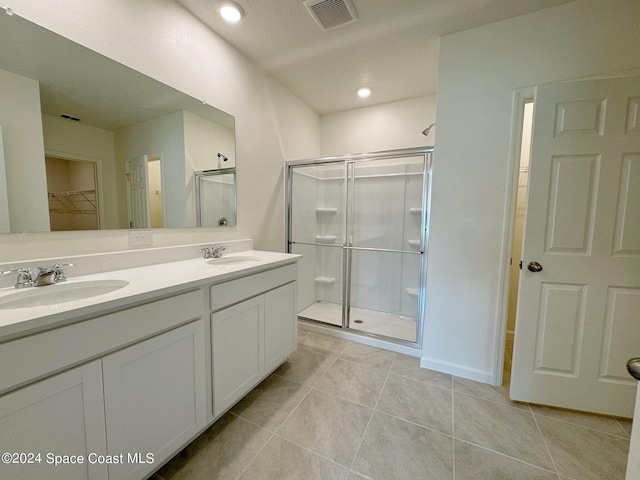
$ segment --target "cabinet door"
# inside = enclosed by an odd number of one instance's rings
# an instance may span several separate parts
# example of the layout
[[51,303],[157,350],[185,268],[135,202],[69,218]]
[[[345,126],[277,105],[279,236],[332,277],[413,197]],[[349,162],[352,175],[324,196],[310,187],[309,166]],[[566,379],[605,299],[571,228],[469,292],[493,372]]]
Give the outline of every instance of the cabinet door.
[[214,415],[218,416],[231,406],[260,381],[264,370],[264,352],[263,348],[264,334],[264,296],[259,296],[227,308],[213,313],[211,333],[212,337],[213,387],[214,399]]
[[265,365],[266,373],[274,370],[287,359],[290,354],[296,349],[297,341],[297,292],[295,282],[281,286],[265,294]]
[[[39,454],[41,457],[31,457],[34,463],[12,464],[0,463],[0,478],[13,479],[107,479],[106,464],[89,464],[88,454],[106,454],[106,444],[101,362],[96,360],[0,397],[0,451],[10,453]],[[83,456],[83,463],[71,463],[54,465],[55,455],[69,456]],[[22,459],[29,460],[29,456]]]
[[170,331],[114,353],[103,358],[106,424],[109,455],[122,455],[123,463],[109,465],[109,480],[124,478],[143,478],[157,468],[158,464],[175,453],[206,425],[206,385],[204,335],[204,321],[200,320]]

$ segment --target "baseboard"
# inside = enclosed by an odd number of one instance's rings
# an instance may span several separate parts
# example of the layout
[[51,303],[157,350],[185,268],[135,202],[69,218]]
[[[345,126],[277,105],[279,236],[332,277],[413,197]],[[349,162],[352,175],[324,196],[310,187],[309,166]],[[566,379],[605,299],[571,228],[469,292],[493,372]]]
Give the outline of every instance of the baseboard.
[[470,368],[468,366],[435,360],[423,357],[420,361],[420,367],[429,369],[467,379],[489,384],[493,384],[495,381],[491,373],[482,370]]

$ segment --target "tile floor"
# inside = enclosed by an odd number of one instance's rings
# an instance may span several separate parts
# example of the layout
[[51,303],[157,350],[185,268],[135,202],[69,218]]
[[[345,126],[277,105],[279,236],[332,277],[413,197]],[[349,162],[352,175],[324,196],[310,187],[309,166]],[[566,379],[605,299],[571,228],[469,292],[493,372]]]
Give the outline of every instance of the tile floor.
[[344,480],[381,479],[421,480],[431,479],[480,480],[502,479],[585,480],[624,479],[632,421],[511,402],[505,387],[495,387],[419,368],[418,359],[333,337],[301,330],[298,349],[289,360],[190,445],[153,476],[152,480],[204,479],[273,480],[295,479]]

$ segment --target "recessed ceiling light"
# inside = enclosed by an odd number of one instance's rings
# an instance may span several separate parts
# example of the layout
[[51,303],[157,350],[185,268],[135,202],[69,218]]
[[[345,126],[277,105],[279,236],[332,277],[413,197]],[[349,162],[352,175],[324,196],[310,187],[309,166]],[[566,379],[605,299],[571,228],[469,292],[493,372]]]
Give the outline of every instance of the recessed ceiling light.
[[372,91],[370,87],[360,87],[357,91],[357,95],[361,98],[366,98],[371,95]]
[[234,1],[230,0],[223,0],[216,3],[216,7],[221,15],[227,22],[234,23],[239,22],[244,16],[244,11],[242,7]]

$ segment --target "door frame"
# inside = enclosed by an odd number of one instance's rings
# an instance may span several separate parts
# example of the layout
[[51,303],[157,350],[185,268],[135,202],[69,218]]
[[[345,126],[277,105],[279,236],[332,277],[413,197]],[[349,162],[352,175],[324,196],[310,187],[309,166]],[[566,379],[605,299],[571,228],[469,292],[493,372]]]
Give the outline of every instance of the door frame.
[[63,160],[88,162],[94,164],[94,182],[96,189],[97,211],[97,222],[99,230],[104,228],[105,223],[103,178],[102,165],[103,160],[100,158],[74,154],[50,149],[45,149],[45,157],[53,157]]
[[[522,131],[524,120],[524,105],[533,99],[533,115],[535,119],[536,86],[519,88],[513,92],[512,101],[511,134],[509,149],[509,161],[507,167],[507,183],[505,191],[505,220],[503,224],[501,267],[499,277],[498,301],[499,309],[498,322],[493,347],[494,361],[493,385],[498,386],[502,385],[503,377],[508,310],[511,255],[513,244],[520,159],[522,139]],[[525,204],[525,222],[527,207]]]

